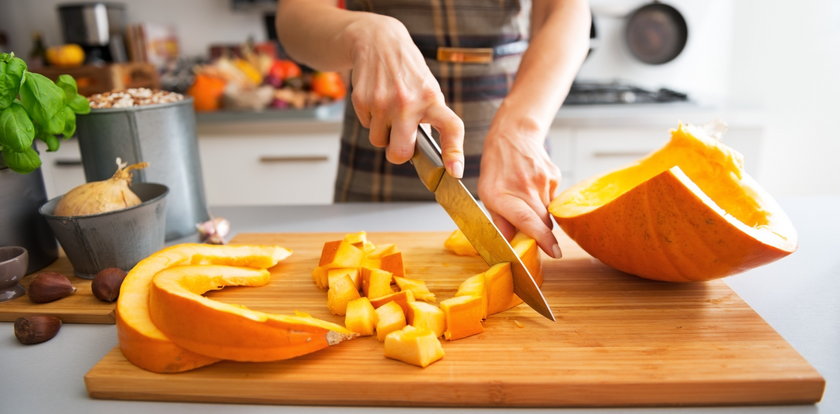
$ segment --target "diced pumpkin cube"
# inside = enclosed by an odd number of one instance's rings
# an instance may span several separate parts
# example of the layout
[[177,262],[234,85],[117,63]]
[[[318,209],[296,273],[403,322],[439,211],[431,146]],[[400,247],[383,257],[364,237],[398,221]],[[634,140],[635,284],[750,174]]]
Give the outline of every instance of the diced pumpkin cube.
[[374,298],[389,295],[395,291],[391,288],[391,283],[393,276],[390,272],[375,268],[362,268],[361,272],[362,286],[364,295],[370,298]]
[[376,249],[366,255],[366,257],[379,259],[386,255],[398,252],[397,248],[395,244],[382,244],[384,245],[377,246]]
[[483,309],[481,317],[482,319],[486,319],[487,315],[487,293],[485,280],[483,272],[465,279],[460,285],[454,296],[474,296],[479,300],[481,309]]
[[[541,285],[543,281],[542,265],[541,258],[541,252],[535,240],[524,234],[519,231],[513,238],[510,243],[517,255],[522,261],[525,266],[529,271],[537,284]],[[516,294],[512,295],[511,301],[507,307],[508,309],[523,302]]]
[[491,315],[508,309],[514,295],[513,290],[513,282],[510,263],[505,261],[504,263],[499,263],[493,266],[484,273],[485,284],[487,299],[487,314]]
[[362,250],[350,243],[342,240],[331,241],[324,244],[318,266],[330,269],[337,268],[356,268],[360,266],[364,255]]
[[317,287],[321,289],[328,289],[328,273],[329,269],[325,267],[318,266],[313,270],[312,274],[312,278]]
[[345,315],[347,304],[351,301],[360,297],[357,287],[348,274],[344,273],[329,280],[329,288],[327,294],[327,305],[330,312],[336,315]]
[[345,324],[346,328],[361,335],[373,335],[378,319],[378,315],[374,308],[366,297],[360,297],[349,302],[346,307]]
[[357,247],[361,247],[367,240],[367,236],[365,231],[361,231],[359,232],[346,234],[343,240],[347,242],[352,244]]
[[461,230],[457,229],[450,234],[450,235],[444,242],[444,247],[457,255],[466,256],[478,256],[478,253],[466,237]]
[[400,290],[407,291],[411,291],[414,295],[416,299],[432,303],[436,302],[436,296],[428,288],[424,280],[416,279],[412,279],[398,276],[394,276],[394,279]]
[[434,333],[428,330],[414,327],[409,325],[399,330],[391,332],[386,336],[384,346],[384,353],[386,357],[422,367],[425,367],[441,358],[445,355],[442,345]]
[[416,301],[409,304],[408,323],[417,328],[427,329],[435,333],[437,337],[443,335],[445,328],[445,316],[443,311],[435,305],[429,303]]
[[486,310],[480,298],[473,296],[457,296],[440,302],[441,309],[445,314],[446,328],[444,332],[444,337],[448,340],[455,340],[483,332],[482,315]]
[[382,342],[388,334],[402,328],[406,325],[405,315],[401,307],[396,302],[390,301],[376,309],[377,319],[376,327],[377,339]]
[[338,269],[329,269],[327,272],[328,285],[331,286],[332,284],[332,279],[346,275],[350,277],[356,287],[357,291],[361,289],[361,280],[360,273],[358,268],[340,268]]
[[405,276],[405,271],[404,264],[401,252],[395,252],[382,256],[380,259],[380,264],[379,268],[383,270],[391,272],[394,276]]
[[371,303],[375,309],[391,301],[395,302],[402,308],[404,313],[407,315],[409,311],[409,304],[415,301],[414,294],[410,291],[402,291],[398,292],[394,292],[390,294],[376,298],[370,298]]

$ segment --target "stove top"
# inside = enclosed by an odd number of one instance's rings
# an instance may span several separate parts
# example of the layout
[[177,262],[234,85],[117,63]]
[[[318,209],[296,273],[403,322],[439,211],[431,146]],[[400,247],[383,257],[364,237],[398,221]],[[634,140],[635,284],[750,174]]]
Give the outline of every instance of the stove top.
[[630,84],[618,81],[608,82],[574,81],[563,105],[625,104],[658,103],[681,102],[688,101],[688,96],[684,93],[665,88],[661,88],[657,90],[649,90]]

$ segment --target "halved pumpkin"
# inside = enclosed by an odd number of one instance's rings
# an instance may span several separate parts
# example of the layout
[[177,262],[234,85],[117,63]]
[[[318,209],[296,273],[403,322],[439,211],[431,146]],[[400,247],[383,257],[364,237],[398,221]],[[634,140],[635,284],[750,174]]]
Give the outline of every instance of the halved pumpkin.
[[[356,335],[342,326],[308,316],[274,314],[252,310],[240,305],[223,303],[201,295],[207,291],[220,289],[226,286],[261,286],[269,282],[270,274],[264,270],[243,275],[240,269],[205,265],[171,267],[159,272],[153,279],[149,295],[149,308],[152,321],[167,337],[180,346],[196,353],[222,359],[253,362],[282,360],[314,352],[352,338]],[[352,284],[348,276],[343,276],[347,284]]]
[[270,268],[290,255],[291,251],[277,246],[179,244],[154,253],[137,264],[128,273],[121,286],[119,298],[116,307],[116,325],[120,348],[125,358],[140,368],[159,373],[169,373],[185,371],[218,362],[217,358],[193,352],[175,344],[152,322],[149,310],[149,288],[152,280],[158,272],[169,267],[188,264],[218,264],[258,268]]
[[680,124],[672,133],[670,142],[645,158],[627,167],[583,181],[566,190],[551,202],[549,209],[562,229],[586,251],[606,264],[622,271],[646,278],[675,282],[708,280],[727,276],[774,261],[795,251],[797,247],[797,234],[786,214],[771,196],[743,170],[742,155],[720,143],[714,133],[695,127]]

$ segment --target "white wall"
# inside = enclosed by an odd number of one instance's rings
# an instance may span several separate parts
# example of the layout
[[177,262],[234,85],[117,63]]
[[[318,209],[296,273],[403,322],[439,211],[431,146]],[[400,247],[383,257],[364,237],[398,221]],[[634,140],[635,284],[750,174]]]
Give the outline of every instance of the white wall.
[[766,136],[760,176],[765,187],[774,194],[840,194],[840,133],[837,124],[840,109],[840,2],[829,0],[786,1],[739,0],[735,2],[735,26],[730,67],[730,100],[763,107],[766,115]]

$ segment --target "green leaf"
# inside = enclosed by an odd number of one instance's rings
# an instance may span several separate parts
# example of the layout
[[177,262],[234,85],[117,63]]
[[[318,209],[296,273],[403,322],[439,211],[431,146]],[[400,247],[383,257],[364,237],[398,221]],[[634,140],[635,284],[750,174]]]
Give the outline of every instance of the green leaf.
[[33,123],[41,129],[53,134],[60,134],[64,129],[64,116],[60,114],[66,104],[63,90],[49,79],[42,75],[30,72],[26,72],[23,83],[20,88],[21,102],[33,121]]
[[75,114],[72,109],[67,105],[63,110],[64,118],[65,122],[64,127],[62,134],[66,138],[71,138],[75,134],[76,128],[76,119]]
[[38,137],[46,143],[48,151],[53,152],[58,150],[60,146],[60,140],[54,135],[46,134]]
[[1,153],[5,164],[11,169],[19,173],[29,173],[40,167],[41,161],[37,152],[32,148],[30,147],[21,152],[11,151],[7,148]]
[[0,109],[4,109],[9,107],[15,99],[17,95],[27,67],[25,62],[21,59],[3,52],[0,56]]
[[63,74],[58,77],[56,84],[58,86],[62,89],[65,95],[65,100],[73,111],[78,114],[86,114],[90,112],[90,108],[89,101],[84,97],[78,94],[77,84],[74,78],[69,75]]
[[24,108],[18,102],[13,102],[9,107],[0,111],[0,142],[7,148],[13,151],[22,151],[31,146],[35,135],[35,128]]

